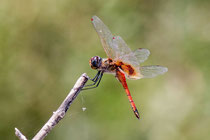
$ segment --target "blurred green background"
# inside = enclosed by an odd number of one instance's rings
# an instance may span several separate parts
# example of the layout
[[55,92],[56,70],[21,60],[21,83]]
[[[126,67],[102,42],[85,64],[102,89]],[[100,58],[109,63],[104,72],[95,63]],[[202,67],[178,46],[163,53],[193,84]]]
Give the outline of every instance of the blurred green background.
[[[99,87],[93,90],[81,92],[70,108],[65,117],[52,131],[45,140],[65,140],[69,139],[80,140],[176,140],[210,140],[210,134],[210,28],[210,0],[132,0],[103,0],[99,1],[91,0],[1,0],[0,5],[0,110],[0,139],[17,139],[14,134],[14,127],[18,128],[30,139],[34,136],[59,106],[81,74],[86,72],[91,78],[97,73],[89,67],[89,59],[93,56],[98,55],[102,57],[106,56],[99,39],[91,23],[90,19],[94,14],[101,18],[114,34],[122,36],[129,46],[134,50],[138,48],[146,48],[150,50],[151,54],[149,58],[143,65],[156,64],[167,66],[169,70],[166,74],[152,79],[128,80],[128,84],[132,95],[142,117],[140,121],[136,119],[131,109],[126,95],[121,85],[112,75],[105,75]],[[83,106],[86,110],[82,111]]]

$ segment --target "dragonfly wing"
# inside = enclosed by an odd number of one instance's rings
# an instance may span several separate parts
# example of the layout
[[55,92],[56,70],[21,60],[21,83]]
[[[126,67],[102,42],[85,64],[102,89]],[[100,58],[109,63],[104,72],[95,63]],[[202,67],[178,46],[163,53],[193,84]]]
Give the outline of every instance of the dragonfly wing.
[[118,36],[114,36],[113,39],[113,45],[115,49],[116,53],[116,59],[124,59],[128,57],[134,57],[133,52],[131,50],[122,38],[123,37]]
[[141,78],[152,78],[158,75],[161,75],[168,71],[168,68],[166,67],[161,66],[157,65],[154,65],[150,66],[141,66],[140,68]]
[[150,51],[147,49],[140,48],[136,50],[135,49],[134,54],[137,59],[139,63],[143,63],[146,59],[147,60],[150,54]]
[[91,20],[94,27],[97,33],[100,38],[102,45],[108,57],[114,59],[116,55],[115,54],[115,49],[117,48],[113,48],[116,46],[113,46],[113,36],[111,32],[108,28],[97,16],[93,16]]
[[[132,79],[138,79],[140,78],[139,63],[135,55],[128,46],[123,39],[119,36],[114,36],[113,41],[113,45],[115,49],[115,56],[116,54],[115,59],[117,61],[122,61],[126,66],[122,69],[125,73],[127,78]],[[131,66],[133,70],[134,68],[135,74],[133,73],[129,73],[130,70],[127,69]]]

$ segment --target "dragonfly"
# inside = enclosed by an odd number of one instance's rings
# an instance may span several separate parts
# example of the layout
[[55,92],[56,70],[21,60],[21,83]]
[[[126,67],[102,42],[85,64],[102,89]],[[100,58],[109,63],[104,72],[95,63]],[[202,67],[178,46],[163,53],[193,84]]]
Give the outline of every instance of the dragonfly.
[[104,73],[113,74],[118,80],[122,85],[126,93],[132,109],[135,115],[140,120],[140,116],[132,97],[127,84],[126,79],[131,79],[135,80],[143,78],[152,78],[158,75],[164,74],[164,73],[168,71],[167,67],[159,66],[161,65],[140,66],[140,64],[147,60],[148,56],[150,55],[150,51],[147,49],[140,48],[134,51],[131,50],[122,38],[122,37],[118,36],[114,36],[108,28],[97,16],[93,16],[91,19],[93,25],[100,39],[101,43],[108,58],[102,58],[98,56],[95,56],[90,59],[89,63],[92,69],[96,70],[98,71],[95,77],[91,79],[92,78],[90,78],[93,83],[85,86],[83,90],[90,89],[98,87],[99,84],[102,78]]

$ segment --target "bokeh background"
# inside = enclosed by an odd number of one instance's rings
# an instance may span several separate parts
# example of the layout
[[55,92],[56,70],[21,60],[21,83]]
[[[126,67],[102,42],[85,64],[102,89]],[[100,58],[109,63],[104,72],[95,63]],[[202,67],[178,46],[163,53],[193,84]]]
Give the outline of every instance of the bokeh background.
[[[96,15],[101,18],[114,34],[122,36],[129,46],[134,50],[138,48],[146,48],[151,51],[151,55],[144,65],[155,64],[167,66],[169,70],[166,74],[152,79],[128,80],[128,84],[135,102],[142,117],[140,121],[136,119],[131,109],[126,95],[120,83],[111,75],[104,75],[101,84],[97,89],[81,92],[70,108],[65,117],[52,131],[45,140],[66,140],[70,139],[79,140],[175,140],[210,140],[210,36],[210,0],[204,0],[123,0],[103,0],[99,1],[91,0],[0,0],[0,6],[0,122],[0,139],[4,140],[17,139],[14,134],[14,127],[18,128],[30,139],[34,136],[59,106],[81,74],[85,72],[92,78],[97,72],[91,69],[88,62],[91,57],[97,55],[102,57],[106,56],[90,20],[91,16]],[[86,108],[85,112],[81,108]]]

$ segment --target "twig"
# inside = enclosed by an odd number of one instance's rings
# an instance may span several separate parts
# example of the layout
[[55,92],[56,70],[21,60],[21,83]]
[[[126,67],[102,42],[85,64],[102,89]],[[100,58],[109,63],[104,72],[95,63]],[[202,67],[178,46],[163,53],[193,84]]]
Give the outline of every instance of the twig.
[[15,134],[19,139],[20,140],[27,140],[27,139],[16,127],[15,130]]
[[[77,96],[88,80],[89,79],[87,75],[84,72],[84,75],[83,73],[79,79],[78,79],[76,83],[67,96],[58,109],[56,110],[48,121],[34,137],[32,140],[43,140],[56,124],[62,119],[63,119],[69,107]],[[15,133],[17,137],[21,140],[27,140],[27,139],[16,127],[15,129]]]

